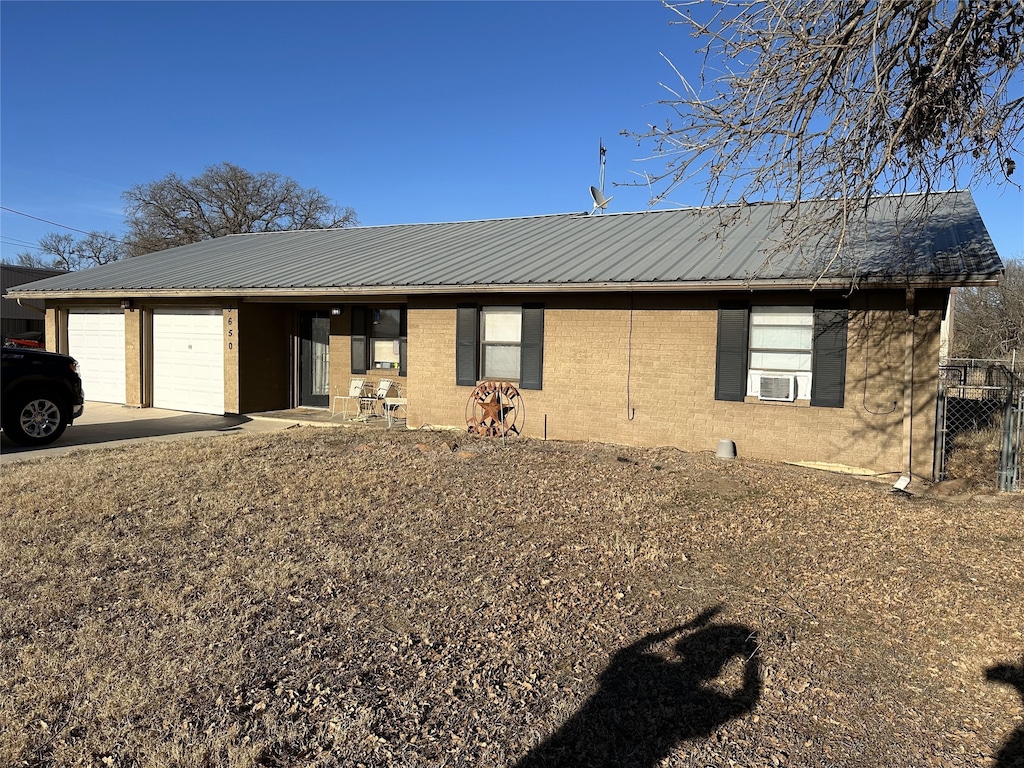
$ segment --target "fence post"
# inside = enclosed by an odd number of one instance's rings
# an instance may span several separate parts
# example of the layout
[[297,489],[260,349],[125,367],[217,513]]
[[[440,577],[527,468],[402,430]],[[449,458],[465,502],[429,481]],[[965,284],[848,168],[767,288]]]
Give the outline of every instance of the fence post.
[[1024,390],[1019,389],[1017,392],[1016,415],[1016,421],[1012,438],[1014,442],[1014,466],[1012,479],[1013,481],[1013,491],[1022,491],[1021,462],[1021,455],[1024,448]]
[[933,480],[937,482],[945,479],[946,435],[946,392],[940,374],[938,392],[936,400],[936,415],[934,441],[933,470]]
[[1013,394],[1011,390],[1006,399],[1000,449],[998,477],[999,481],[999,491],[1011,491],[1012,443],[1011,437],[1013,420]]

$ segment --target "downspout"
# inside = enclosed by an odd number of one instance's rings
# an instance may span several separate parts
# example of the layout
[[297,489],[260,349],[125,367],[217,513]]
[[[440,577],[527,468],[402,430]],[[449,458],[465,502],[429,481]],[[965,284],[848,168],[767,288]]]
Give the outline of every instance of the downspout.
[[19,298],[15,301],[17,301],[18,306],[25,309],[29,309],[37,312],[45,316],[46,312],[45,308],[41,308],[30,304],[23,304],[23,299]]
[[917,313],[915,289],[909,287],[906,291],[906,306],[907,316],[905,336],[904,377],[903,406],[902,475],[893,487],[904,491],[913,479],[913,439],[915,338]]

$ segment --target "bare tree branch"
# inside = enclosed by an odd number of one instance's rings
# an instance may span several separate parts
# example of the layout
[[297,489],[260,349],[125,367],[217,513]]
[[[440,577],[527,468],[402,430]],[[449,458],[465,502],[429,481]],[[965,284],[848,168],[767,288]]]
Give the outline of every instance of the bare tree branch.
[[33,254],[27,251],[17,254],[17,263],[22,266],[38,267],[71,271],[104,264],[123,259],[127,255],[125,245],[112,234],[108,232],[93,231],[83,238],[76,240],[73,235],[65,233],[48,233],[39,240],[38,248],[41,254]]
[[134,186],[124,194],[130,254],[136,255],[231,234],[352,226],[359,223],[352,208],[337,206],[316,188],[303,188],[293,179],[269,172],[253,173],[228,162],[207,168],[200,176],[185,180],[173,173],[158,181]]
[[954,314],[953,352],[956,357],[998,360],[1009,360],[1015,351],[1018,357],[1024,354],[1024,260],[1011,260],[1006,263],[1004,279],[998,287],[986,287],[958,289]]
[[1024,2],[1007,0],[730,0],[664,2],[678,24],[699,42],[703,63],[696,74],[673,67],[680,84],[660,103],[670,109],[670,118],[632,136],[650,149],[640,183],[654,188],[652,204],[668,199],[679,186],[697,184],[704,192],[704,204],[773,200],[791,201],[788,220],[796,219],[803,199],[836,200],[832,216],[814,225],[837,231],[874,197],[967,186],[972,182],[1009,183],[1016,166],[1024,120],[1024,101],[1017,78],[1024,62]]

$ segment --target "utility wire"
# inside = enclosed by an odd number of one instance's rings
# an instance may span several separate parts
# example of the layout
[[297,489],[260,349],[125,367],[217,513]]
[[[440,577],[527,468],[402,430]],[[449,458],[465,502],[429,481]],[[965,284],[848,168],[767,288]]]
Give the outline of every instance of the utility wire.
[[31,242],[16,239],[0,237],[0,243],[38,250],[42,250],[37,244],[29,243]]
[[96,232],[87,231],[28,214],[5,206],[0,206],[0,209],[18,215],[65,229],[88,235],[94,235],[103,239],[118,243],[125,242],[116,238],[107,237]]

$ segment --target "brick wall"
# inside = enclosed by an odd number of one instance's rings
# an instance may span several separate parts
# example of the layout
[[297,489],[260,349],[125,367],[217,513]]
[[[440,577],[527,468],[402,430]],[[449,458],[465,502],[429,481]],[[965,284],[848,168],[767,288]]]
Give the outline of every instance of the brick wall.
[[[545,307],[543,390],[522,390],[525,413],[524,435],[560,440],[586,440],[647,446],[670,445],[689,451],[714,451],[719,439],[734,439],[739,455],[772,460],[828,462],[894,473],[902,471],[905,445],[911,446],[915,474],[931,477],[940,326],[948,290],[917,291],[915,318],[909,320],[904,291],[857,291],[851,296],[844,408],[811,407],[808,403],[721,402],[714,399],[718,301],[724,296],[711,293],[667,294],[614,294],[504,295],[498,299],[471,296],[413,297],[408,304],[408,378],[397,377],[394,371],[370,371],[364,376],[374,388],[381,377],[393,378],[409,399],[409,426],[464,427],[471,388],[455,385],[456,306],[460,303],[507,304],[542,301]],[[247,412],[289,407],[293,381],[291,341],[296,309],[283,305],[244,303],[225,314],[237,330],[236,349],[226,350],[225,403]],[[351,377],[349,309],[331,319],[330,356],[331,396],[347,394]],[[129,403],[142,405],[145,369],[141,354],[146,333],[141,313],[129,312],[126,322]],[[47,308],[47,346],[66,349],[67,308]],[[765,304],[809,304],[808,293],[759,293],[745,295]],[[914,420],[905,423],[905,393],[912,391]]]
[[[897,473],[902,470],[904,382],[908,322],[903,292],[861,292],[851,298],[845,406],[841,408],[810,407],[809,403],[720,402],[714,399],[718,296],[709,293],[684,296],[635,295],[631,312],[628,295],[545,298],[544,390],[522,392],[526,410],[525,435],[552,439],[587,440],[648,446],[669,445],[690,451],[715,450],[719,439],[733,439],[741,456],[774,460],[827,462]],[[409,307],[409,426],[463,426],[471,388],[454,385],[455,305],[474,298],[456,297],[445,300],[411,300]],[[913,322],[914,346],[913,384],[914,412],[912,435],[914,472],[931,477],[939,330],[945,291],[918,292],[918,315]],[[757,303],[808,303],[806,294],[757,294]],[[499,303],[516,303],[537,297],[502,297]]]
[[[334,396],[344,396],[348,394],[350,382],[354,378],[365,378],[369,390],[375,393],[380,379],[391,379],[402,394],[407,395],[409,382],[407,377],[399,376],[396,369],[367,370],[366,373],[352,374],[351,369],[351,308],[346,306],[341,315],[331,317],[331,336],[329,344],[329,358],[332,401]],[[392,389],[392,396],[397,396],[396,392]]]
[[148,346],[147,313],[137,307],[124,311],[126,384],[125,404],[132,407],[142,407],[150,404],[146,389],[146,362],[144,358],[144,349]]

